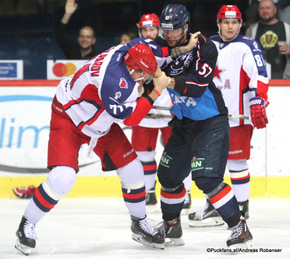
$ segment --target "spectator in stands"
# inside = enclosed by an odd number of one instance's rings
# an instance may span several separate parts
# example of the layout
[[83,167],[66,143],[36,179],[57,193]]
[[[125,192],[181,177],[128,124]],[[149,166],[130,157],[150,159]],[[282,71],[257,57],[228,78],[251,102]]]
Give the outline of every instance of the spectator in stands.
[[125,45],[129,42],[137,37],[135,33],[131,32],[126,32],[122,34],[120,38],[120,44]]
[[61,20],[57,34],[57,42],[62,50],[67,59],[90,59],[99,53],[94,49],[94,44],[96,43],[96,39],[94,33],[94,29],[89,26],[85,26],[80,29],[78,37],[76,42],[72,42],[69,38],[67,34],[67,25],[72,15],[76,10],[78,6],[75,2],[75,0],[67,0],[65,7],[65,13]]
[[251,37],[260,43],[263,51],[263,54],[266,60],[271,66],[271,79],[290,79],[290,25],[276,18],[277,10],[273,0],[261,0],[258,11],[259,13],[260,20],[249,27],[246,32],[246,35]]

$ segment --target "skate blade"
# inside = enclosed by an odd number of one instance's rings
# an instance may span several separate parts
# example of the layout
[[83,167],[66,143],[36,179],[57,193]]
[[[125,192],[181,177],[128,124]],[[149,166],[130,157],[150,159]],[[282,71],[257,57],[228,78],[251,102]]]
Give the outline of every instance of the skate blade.
[[165,246],[183,246],[185,244],[182,238],[166,238],[165,241]]
[[210,218],[209,218],[201,220],[189,220],[189,226],[192,227],[211,227],[220,226],[225,224],[221,217],[212,217]]
[[145,246],[151,247],[156,249],[160,249],[163,250],[164,248],[164,244],[153,243],[146,240],[140,235],[134,233],[133,232],[132,237],[133,240],[142,244]]
[[248,249],[254,249],[254,247],[252,241],[253,240],[248,240],[247,242],[238,244],[234,244],[234,245],[228,247],[233,251],[233,253],[237,252],[241,252],[241,250]]
[[19,239],[17,239],[15,244],[15,248],[19,251],[25,255],[29,255],[31,252],[31,248],[20,243]]

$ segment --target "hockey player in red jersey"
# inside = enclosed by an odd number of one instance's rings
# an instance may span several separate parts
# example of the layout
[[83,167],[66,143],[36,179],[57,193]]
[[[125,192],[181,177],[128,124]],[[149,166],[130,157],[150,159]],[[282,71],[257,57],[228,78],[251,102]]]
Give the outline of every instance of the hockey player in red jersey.
[[[145,209],[145,196],[144,175],[141,163],[137,159],[136,153],[120,127],[116,122],[122,122],[128,126],[137,125],[152,107],[153,103],[162,93],[166,86],[170,83],[170,79],[157,67],[163,62],[163,54],[160,46],[149,40],[136,39],[125,45],[115,46],[100,54],[89,61],[73,75],[61,81],[57,88],[56,95],[53,101],[48,149],[48,167],[50,171],[46,180],[36,190],[25,211],[16,234],[17,238],[15,247],[24,254],[29,255],[31,248],[35,248],[37,236],[35,230],[36,223],[57,204],[59,200],[69,192],[75,183],[78,170],[78,153],[82,144],[89,144],[89,152],[95,152],[101,159],[103,171],[117,170],[116,171],[121,180],[123,197],[131,217],[132,238],[142,244],[163,249],[162,240],[158,231],[147,221]],[[137,99],[139,95],[138,90],[143,83],[150,80],[154,77],[154,88],[148,96]]]
[[[169,111],[172,105],[172,102],[167,90],[165,89],[162,94],[154,103],[154,105],[147,116],[140,122],[138,126],[133,127],[132,134],[132,144],[144,169],[144,177],[146,193],[146,204],[150,210],[156,209],[157,200],[155,192],[156,176],[157,164],[155,159],[156,153],[155,151],[157,142],[158,133],[160,131],[162,139],[162,144],[165,146],[171,133],[171,127],[168,126],[168,123],[172,118],[170,111]],[[154,13],[142,15],[137,25],[140,37],[148,38],[156,42],[159,35],[159,28],[160,22],[158,16]],[[185,179],[185,187],[187,191],[186,199],[183,207],[189,210],[191,202],[190,192],[191,182],[191,178],[190,176]],[[146,96],[150,91],[151,85],[146,85],[145,83],[144,88],[145,90],[143,96]]]
[[[249,217],[250,175],[247,161],[250,157],[250,143],[254,127],[258,129],[265,128],[268,121],[265,108],[268,103],[267,90],[268,92],[268,81],[265,64],[262,52],[258,43],[254,40],[248,37],[239,34],[242,23],[242,16],[240,11],[236,5],[223,5],[220,9],[217,15],[217,22],[219,34],[210,38],[215,44],[219,53],[213,79],[214,83],[221,91],[230,115],[230,133],[229,152],[227,164],[231,179],[232,187],[242,213],[246,219]],[[223,224],[217,212],[214,208],[209,199],[207,199],[204,208],[200,211],[189,214],[189,225],[194,227],[197,226],[215,226]],[[241,119],[236,115],[245,115],[252,119]]]

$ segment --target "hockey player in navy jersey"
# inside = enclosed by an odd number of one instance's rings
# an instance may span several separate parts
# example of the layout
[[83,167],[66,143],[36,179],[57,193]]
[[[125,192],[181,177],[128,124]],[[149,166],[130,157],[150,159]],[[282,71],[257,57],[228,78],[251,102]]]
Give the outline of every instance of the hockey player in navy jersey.
[[[254,127],[258,129],[265,128],[268,121],[265,108],[268,103],[268,81],[265,64],[262,52],[258,43],[254,40],[248,37],[239,34],[242,23],[242,16],[240,11],[236,5],[223,5],[220,9],[217,15],[217,22],[219,34],[210,38],[216,46],[219,53],[213,79],[216,86],[222,91],[223,97],[228,108],[229,114],[234,115],[230,119],[230,140],[227,167],[230,173],[232,187],[240,207],[242,213],[247,220],[249,216],[250,176],[247,160],[250,158],[251,139]],[[222,224],[220,217],[212,205],[208,198],[204,207],[200,211],[189,214],[189,225],[194,227],[199,226],[214,226]],[[237,115],[243,114],[253,119],[239,119]]]
[[[147,210],[150,211],[157,209],[157,202],[155,190],[157,165],[155,158],[156,154],[155,150],[156,148],[158,133],[161,132],[162,144],[165,146],[171,134],[172,127],[168,126],[168,123],[172,117],[170,111],[169,111],[172,105],[171,99],[167,90],[165,89],[160,97],[154,103],[153,107],[145,118],[141,120],[138,126],[133,127],[132,132],[132,144],[144,169],[144,177],[146,193],[146,200]],[[137,25],[140,37],[148,38],[158,43],[159,28],[160,22],[158,16],[154,13],[142,15],[139,22]],[[191,204],[190,188],[191,186],[191,177],[189,176],[184,181],[185,187],[187,191],[187,195],[184,204],[184,209],[189,209]],[[186,53],[192,50],[196,43],[195,39],[191,42],[190,40],[187,46],[179,47],[179,46],[173,51],[178,51],[182,53]],[[150,93],[154,85],[152,84],[144,84],[144,90],[143,97]],[[195,37],[199,32],[191,36]]]
[[[35,230],[35,226],[47,212],[51,210],[58,202],[64,196],[71,190],[75,183],[78,170],[78,153],[82,144],[89,144],[89,152],[95,152],[101,159],[103,171],[117,170],[116,171],[121,180],[123,197],[131,217],[132,239],[146,245],[163,249],[163,240],[159,232],[147,221],[145,209],[145,197],[144,174],[141,163],[137,159],[136,153],[120,127],[116,122],[122,122],[128,126],[137,125],[149,111],[155,101],[170,82],[170,78],[165,75],[158,67],[164,60],[161,48],[151,40],[138,38],[125,45],[115,46],[100,54],[89,61],[73,75],[61,81],[58,85],[56,95],[53,101],[48,149],[48,167],[50,171],[46,180],[36,190],[25,211],[16,234],[17,238],[15,247],[24,254],[29,255],[31,248],[35,248],[37,236]],[[137,99],[139,95],[138,90],[144,82],[151,80],[154,76],[154,89],[148,96]]]
[[[173,102],[172,112],[175,116],[171,123],[173,127],[171,135],[165,148],[158,169],[158,177],[161,184],[161,208],[164,221],[160,224],[159,229],[163,231],[165,240],[169,239],[174,245],[183,245],[180,216],[186,192],[182,180],[191,172],[194,181],[198,188],[204,192],[232,231],[226,243],[229,247],[250,242],[252,236],[239,209],[238,203],[230,186],[223,181],[229,146],[229,131],[228,112],[220,91],[213,82],[213,78],[218,52],[213,42],[199,34],[197,46],[190,53],[178,56],[162,70],[173,79],[168,89]],[[190,19],[188,10],[184,5],[176,4],[169,4],[163,10],[160,17],[160,22],[165,44],[170,48],[188,43]]]

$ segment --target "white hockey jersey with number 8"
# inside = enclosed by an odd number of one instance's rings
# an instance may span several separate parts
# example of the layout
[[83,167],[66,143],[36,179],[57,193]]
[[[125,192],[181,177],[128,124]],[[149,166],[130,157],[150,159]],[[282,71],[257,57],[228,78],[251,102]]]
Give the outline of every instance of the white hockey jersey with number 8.
[[[233,40],[229,42],[223,42],[220,36],[217,35],[210,38],[215,44],[218,50],[218,57],[213,80],[215,84],[222,92],[225,103],[228,108],[229,114],[236,115],[250,115],[249,99],[253,97],[262,97],[268,104],[267,90],[268,92],[268,81],[265,62],[262,52],[258,43],[251,38],[245,36],[239,35]],[[233,118],[229,120],[231,127],[247,124],[251,124],[251,120],[244,120]]]

